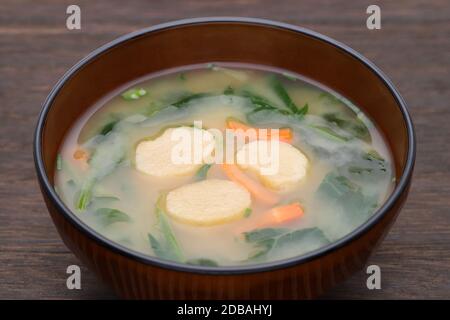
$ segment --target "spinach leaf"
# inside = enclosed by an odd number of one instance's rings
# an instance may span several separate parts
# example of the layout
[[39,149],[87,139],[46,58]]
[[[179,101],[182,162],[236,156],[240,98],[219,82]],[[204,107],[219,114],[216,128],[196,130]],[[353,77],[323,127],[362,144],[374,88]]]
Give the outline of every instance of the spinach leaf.
[[228,86],[227,87],[224,91],[223,94],[226,95],[233,95],[235,92],[236,91],[232,88],[234,87]]
[[380,190],[384,188],[379,184],[388,184],[391,170],[386,160],[382,158],[378,152],[372,149],[365,153],[355,155],[352,161],[348,162],[346,165],[342,166],[337,169],[340,174],[348,177],[355,182],[360,183],[363,185],[370,185],[371,188]]
[[124,158],[126,150],[124,138],[115,132],[104,137],[104,139],[98,145],[89,161],[89,170],[86,178],[81,188],[79,197],[76,206],[78,210],[85,210],[90,202],[92,195],[92,189],[96,182],[97,182],[112,172]]
[[103,195],[97,195],[93,197],[93,199],[103,201],[116,201],[120,200],[119,198],[115,196]]
[[105,135],[112,131],[114,127],[119,121],[120,120],[116,119],[114,120],[113,120],[104,125],[100,131],[100,133],[101,135]]
[[308,103],[305,103],[305,104],[302,108],[298,109],[296,113],[293,114],[294,117],[298,119],[302,119],[308,112],[309,111],[309,107]]
[[201,258],[186,260],[179,244],[170,225],[169,219],[167,218],[167,214],[163,208],[162,205],[164,198],[160,197],[155,206],[155,212],[157,216],[160,234],[158,238],[149,233],[148,236],[149,242],[156,256],[164,259],[173,260],[179,262],[183,262],[191,265],[210,266],[218,266],[218,263],[208,258]]
[[195,178],[198,180],[202,180],[206,179],[207,175],[208,172],[212,165],[213,164],[206,164],[201,167],[200,168],[196,173]]
[[378,161],[380,165],[385,163],[385,160],[376,150],[372,149],[368,151],[364,156],[365,159],[371,161]]
[[338,172],[329,172],[326,176],[318,188],[318,193],[327,199],[328,202],[343,209],[343,211],[350,219],[356,223],[364,222],[377,206],[377,196],[370,197],[365,195],[361,186]]
[[155,212],[157,216],[158,220],[159,230],[161,234],[160,240],[148,233],[150,244],[154,251],[155,255],[161,258],[182,262],[184,260],[182,251],[174,234],[170,225],[167,215],[162,206],[163,196],[157,202],[155,206]]
[[309,107],[307,103],[302,107],[300,109],[292,100],[284,87],[278,78],[274,75],[269,78],[269,83],[274,92],[278,96],[285,106],[283,107],[278,106],[266,98],[247,90],[241,92],[241,96],[248,98],[254,107],[252,111],[247,114],[247,120],[251,123],[256,123],[256,120],[261,112],[266,113],[271,119],[275,115],[287,116],[300,121],[309,111]]
[[279,110],[260,107],[262,108],[257,108],[246,114],[246,121],[251,124],[258,125],[273,125],[273,123],[280,123],[286,126],[288,122],[286,121],[291,117],[286,110]]
[[263,240],[256,243],[255,246],[254,251],[249,255],[248,260],[255,260],[255,259],[263,257],[270,252],[273,248],[276,241],[276,239],[272,238],[268,238],[270,239]]
[[110,206],[114,204],[116,202],[120,200],[118,197],[105,195],[95,195],[93,194],[90,202],[96,205],[96,207],[105,206]]
[[327,174],[319,187],[320,192],[326,191],[327,194],[336,198],[347,196],[351,197],[356,195],[361,192],[361,187],[350,180],[346,177],[338,174],[334,172],[330,172],[332,173]]
[[133,88],[126,91],[121,95],[123,99],[130,101],[131,100],[137,100],[147,94],[147,92],[145,89],[141,88]]
[[241,93],[242,96],[249,99],[252,104],[256,107],[252,112],[258,112],[258,111],[266,109],[271,110],[275,110],[280,112],[284,112],[288,113],[288,111],[286,110],[282,110],[272,102],[266,98],[259,95],[248,90],[243,90]]
[[185,263],[191,265],[206,266],[215,267],[219,266],[217,262],[213,260],[205,258],[198,258],[196,259],[191,259],[186,261]]
[[249,98],[252,104],[255,108],[246,115],[246,118],[249,123],[255,124],[260,122],[260,119],[271,119],[280,118],[285,119],[290,117],[297,120],[301,120],[308,111],[308,104],[305,104],[305,106],[298,110],[297,113],[293,113],[289,110],[284,108],[279,107],[275,104],[267,99],[261,96],[255,94],[248,91],[244,91],[242,96]]
[[333,94],[332,94],[328,92],[321,92],[319,96],[320,99],[324,99],[327,100],[333,104],[341,104],[345,105],[345,103],[339,98]]
[[289,110],[294,114],[295,114],[300,110],[292,100],[287,92],[287,91],[277,76],[273,75],[269,77],[269,83],[273,90],[280,99]]
[[356,114],[352,117],[346,117],[342,115],[335,113],[327,113],[322,116],[325,120],[336,125],[341,129],[358,138],[369,142],[371,141],[371,137],[368,129],[362,120],[357,117]]
[[163,243],[162,243],[158,240],[151,234],[149,232],[148,236],[148,240],[149,238],[150,245],[153,250],[154,254],[158,257],[165,259],[169,259],[171,258],[168,254],[166,249]]
[[98,208],[94,213],[94,215],[99,223],[104,227],[117,222],[127,222],[131,221],[131,218],[125,213],[117,209],[107,208]]
[[288,229],[280,228],[264,228],[244,233],[244,237],[247,242],[254,245],[254,251],[249,256],[248,260],[253,260],[257,258],[261,258],[270,253],[272,254],[276,254],[287,247],[295,245],[301,246],[302,250],[310,251],[329,243],[329,241],[320,229],[316,228],[309,228],[296,230],[292,231]]
[[207,93],[197,93],[193,94],[190,94],[186,95],[178,100],[174,102],[170,103],[170,105],[172,105],[178,108],[180,108],[184,107],[190,102],[194,100],[209,96],[211,94]]
[[298,244],[307,241],[311,240],[313,242],[313,246],[317,248],[326,244],[330,242],[321,230],[317,228],[306,228],[304,229],[300,229],[283,235],[278,238],[276,243],[276,247],[279,248],[289,245],[294,244]]
[[289,229],[283,228],[264,228],[262,229],[258,229],[247,232],[244,232],[244,238],[247,242],[252,243],[258,242],[270,239],[281,235],[289,231]]
[[338,133],[332,129],[326,126],[318,125],[313,125],[312,127],[314,130],[322,135],[327,138],[333,140],[340,142],[345,142],[351,139]]
[[94,182],[90,179],[84,182],[79,194],[78,199],[76,203],[76,208],[79,210],[85,210],[89,204],[91,200],[92,194],[92,188],[94,184]]
[[349,166],[348,169],[349,172],[361,175],[365,173],[372,173],[373,171],[373,169],[369,168],[354,166]]

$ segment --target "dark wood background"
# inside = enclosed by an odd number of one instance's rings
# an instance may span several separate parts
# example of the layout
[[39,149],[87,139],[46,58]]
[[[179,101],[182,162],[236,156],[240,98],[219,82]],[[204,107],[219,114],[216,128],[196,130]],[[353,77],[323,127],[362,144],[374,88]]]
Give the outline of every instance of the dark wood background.
[[[409,105],[416,128],[418,147],[415,175],[409,199],[395,225],[370,262],[380,266],[382,271],[382,290],[369,291],[366,287],[366,274],[361,272],[327,294],[324,298],[378,299],[383,298],[450,298],[450,4],[449,0],[369,1],[327,0],[301,1],[289,0],[267,1],[249,0],[171,1],[106,0],[102,1],[0,0],[0,283],[0,298],[75,299],[115,298],[112,292],[98,281],[90,271],[82,266],[82,290],[67,291],[65,284],[67,266],[80,263],[62,243],[50,219],[38,189],[32,160],[32,137],[37,115],[46,96],[52,87],[68,68],[92,50],[123,34],[158,23],[187,17],[210,16],[248,16],[269,18],[304,26],[332,37],[356,49],[377,64],[396,84]],[[82,31],[69,31],[65,28],[66,6],[75,3],[80,5],[82,12]],[[366,27],[366,9],[369,4],[379,4],[382,15],[382,30],[369,31]]]

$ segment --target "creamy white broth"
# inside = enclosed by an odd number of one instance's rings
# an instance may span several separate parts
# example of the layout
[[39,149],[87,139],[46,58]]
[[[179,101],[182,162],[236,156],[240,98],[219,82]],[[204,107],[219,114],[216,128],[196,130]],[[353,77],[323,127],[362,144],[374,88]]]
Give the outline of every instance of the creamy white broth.
[[[267,128],[290,127],[294,134],[291,144],[303,152],[309,160],[307,175],[293,190],[279,193],[281,205],[299,201],[304,212],[303,216],[283,224],[275,224],[266,228],[283,229],[282,234],[272,238],[276,244],[263,255],[252,257],[255,252],[261,251],[268,242],[251,242],[243,236],[243,232],[258,229],[258,221],[271,207],[252,198],[251,215],[234,221],[212,226],[194,226],[166,217],[183,257],[178,262],[225,265],[235,265],[266,262],[300,255],[343,237],[364,222],[383,202],[392,190],[394,175],[390,152],[381,134],[373,124],[356,106],[320,86],[298,76],[294,80],[284,76],[280,70],[263,70],[257,66],[224,64],[218,67],[195,66],[151,76],[113,93],[94,106],[76,122],[65,138],[60,150],[59,166],[55,178],[55,187],[63,202],[84,221],[104,236],[134,250],[153,256],[167,257],[155,251],[149,239],[148,233],[163,241],[160,223],[155,212],[155,205],[161,195],[198,179],[192,175],[177,177],[153,177],[137,170],[135,164],[135,152],[137,144],[144,139],[154,139],[169,127],[192,125],[194,121],[201,120],[204,128],[226,129],[226,119],[233,117],[254,127]],[[294,103],[300,108],[308,103],[308,113],[299,119],[265,110],[249,115],[255,108],[250,99],[241,93],[250,90],[277,105],[283,105],[283,101],[266,80],[274,71]],[[112,154],[124,151],[119,164],[106,173],[92,183],[88,205],[82,211],[77,207],[82,189],[90,179],[93,163],[89,158],[102,147]],[[325,116],[328,112],[362,121],[371,139],[355,137],[351,129],[343,129]],[[106,222],[95,213],[102,208],[115,209],[127,215]],[[349,185],[342,190],[363,190],[350,194],[352,201],[336,198],[334,183]],[[170,105],[190,94],[208,93],[208,96],[193,99],[181,109]],[[130,88],[142,88],[147,93],[135,100],[126,100],[121,95]],[[206,179],[228,179],[219,165],[213,165],[208,171]],[[316,128],[326,127],[345,137],[348,141],[339,141]],[[323,182],[334,171],[341,172],[331,185]],[[80,149],[86,151],[88,159],[74,159],[74,153]],[[298,230],[310,230],[306,237],[300,231],[289,237],[279,238]],[[99,134],[110,122],[113,129],[105,135]],[[234,94],[223,94],[229,86],[234,90]],[[252,179],[259,179],[253,173],[245,172]],[[383,158],[381,171],[377,158]],[[363,159],[368,152],[376,156]],[[346,178],[340,180],[343,171]]]

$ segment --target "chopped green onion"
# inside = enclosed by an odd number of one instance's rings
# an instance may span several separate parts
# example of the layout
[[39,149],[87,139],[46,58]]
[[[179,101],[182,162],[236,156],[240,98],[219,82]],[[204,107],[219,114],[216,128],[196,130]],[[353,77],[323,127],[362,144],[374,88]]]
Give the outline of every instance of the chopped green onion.
[[141,88],[134,88],[126,91],[121,95],[123,99],[128,100],[137,100],[147,94],[147,92],[145,89]]
[[61,154],[58,154],[57,156],[56,163],[56,167],[58,171],[62,170],[62,158]]

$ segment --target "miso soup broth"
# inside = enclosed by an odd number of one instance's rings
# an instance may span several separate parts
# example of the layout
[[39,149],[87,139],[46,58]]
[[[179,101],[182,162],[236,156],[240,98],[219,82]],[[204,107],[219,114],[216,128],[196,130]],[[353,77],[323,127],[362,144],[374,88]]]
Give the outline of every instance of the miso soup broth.
[[[215,266],[228,266],[261,263],[298,256],[319,248],[343,237],[365,222],[388,197],[394,186],[394,174],[390,152],[381,134],[373,123],[357,106],[323,86],[298,75],[251,65],[225,63],[190,66],[148,76],[104,97],[76,122],[65,137],[58,155],[55,179],[55,189],[62,200],[80,219],[104,236],[133,250],[152,256],[188,264]],[[192,138],[188,149],[209,145],[196,161],[179,163],[173,161],[174,150],[177,146],[173,134],[181,132]],[[219,136],[221,132],[244,136],[244,142],[239,145],[230,142],[226,134]],[[231,155],[231,160],[217,161],[220,148]],[[267,174],[263,169],[276,161],[275,169]],[[260,160],[262,147],[268,155],[277,155]],[[248,159],[256,153],[256,163]]]

